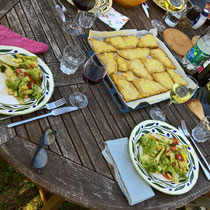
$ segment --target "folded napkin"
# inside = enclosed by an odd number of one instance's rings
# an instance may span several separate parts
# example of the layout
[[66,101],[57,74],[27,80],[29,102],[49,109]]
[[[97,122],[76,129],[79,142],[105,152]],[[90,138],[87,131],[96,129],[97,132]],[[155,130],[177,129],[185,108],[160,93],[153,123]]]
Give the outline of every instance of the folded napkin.
[[102,153],[105,158],[114,168],[115,173],[115,177],[122,191],[126,197],[130,205],[133,205],[143,201],[152,197],[155,195],[152,189],[140,176],[132,164],[132,163],[129,156],[128,145],[128,137],[114,140],[110,140],[105,142],[105,148],[102,152]]
[[46,52],[48,49],[48,45],[43,43],[38,42],[22,36],[12,31],[6,27],[2,25],[0,25],[0,45],[6,45],[20,47],[29,51],[29,52],[37,54],[40,53]]
[[108,25],[112,28],[116,30],[120,30],[123,26],[129,19],[129,18],[121,14],[112,8],[110,10],[105,13],[99,13],[98,16],[99,19]]

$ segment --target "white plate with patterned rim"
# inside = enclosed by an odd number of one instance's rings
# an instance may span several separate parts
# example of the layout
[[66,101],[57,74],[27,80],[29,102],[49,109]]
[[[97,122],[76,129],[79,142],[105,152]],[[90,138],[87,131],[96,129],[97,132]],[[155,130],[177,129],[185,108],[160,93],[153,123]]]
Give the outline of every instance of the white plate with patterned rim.
[[[133,164],[137,171],[146,182],[156,189],[164,193],[172,195],[176,195],[183,194],[189,191],[195,185],[198,178],[199,168],[197,156],[192,146],[186,137],[174,127],[164,122],[152,120],[148,120],[142,122],[135,126],[130,135],[129,140],[129,153]],[[189,171],[187,173],[187,178],[179,178],[179,183],[174,183],[171,181],[166,179],[159,173],[148,173],[144,168],[141,163],[140,156],[139,147],[141,147],[139,144],[139,138],[146,133],[150,133],[158,133],[165,136],[173,138],[177,138],[181,144],[189,145],[187,151]]]
[[[93,8],[87,12],[96,13],[104,13],[110,10],[112,6],[112,0],[96,0],[96,4],[95,4],[94,8]],[[73,0],[66,0],[73,5],[74,5]]]
[[[41,97],[37,99],[27,99],[25,100],[25,104],[19,104],[15,97],[11,95],[8,95],[7,89],[4,81],[6,78],[4,74],[5,73],[0,73],[0,114],[9,115],[21,115],[30,113],[35,111],[39,109],[47,103],[51,97],[53,93],[54,89],[54,82],[53,75],[51,71],[47,65],[39,58],[38,59],[38,67],[41,69],[42,73],[42,77],[43,79],[41,87],[43,89],[43,93]],[[18,53],[22,55],[35,56],[34,54],[24,49],[18,47],[10,46],[6,46],[0,45],[0,56],[4,54],[9,55],[15,56],[15,53]]]

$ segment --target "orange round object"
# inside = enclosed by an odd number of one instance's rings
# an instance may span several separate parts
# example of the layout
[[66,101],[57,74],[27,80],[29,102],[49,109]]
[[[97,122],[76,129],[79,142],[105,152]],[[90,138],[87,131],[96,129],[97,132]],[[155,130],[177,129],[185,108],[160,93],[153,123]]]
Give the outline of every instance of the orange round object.
[[133,7],[138,5],[144,2],[145,1],[147,0],[113,0],[115,3],[122,7],[127,8]]

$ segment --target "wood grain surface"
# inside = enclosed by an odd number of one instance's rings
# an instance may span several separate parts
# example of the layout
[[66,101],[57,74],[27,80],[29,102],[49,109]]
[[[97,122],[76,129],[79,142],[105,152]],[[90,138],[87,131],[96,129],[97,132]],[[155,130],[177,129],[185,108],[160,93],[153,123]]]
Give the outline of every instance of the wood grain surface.
[[[43,188],[72,202],[88,208],[105,209],[175,209],[182,206],[209,191],[210,187],[209,183],[200,169],[198,182],[191,191],[183,195],[175,196],[164,194],[154,189],[155,197],[133,206],[129,206],[114,177],[113,169],[106,161],[101,154],[106,140],[129,136],[131,131],[134,126],[142,121],[150,119],[149,112],[152,106],[129,112],[131,113],[121,114],[103,83],[93,86],[88,86],[83,80],[81,76],[82,67],[73,75],[69,76],[63,74],[59,68],[61,56],[66,45],[70,44],[78,45],[79,41],[77,37],[71,37],[62,30],[62,22],[57,13],[51,0],[31,0],[9,1],[0,0],[0,23],[23,36],[48,44],[49,48],[48,52],[38,55],[50,68],[53,73],[55,80],[55,89],[51,101],[64,97],[67,101],[70,94],[75,91],[83,92],[87,96],[89,104],[86,108],[60,116],[41,119],[9,129],[7,128],[7,124],[42,114],[47,113],[45,109],[27,115],[14,117],[0,122],[1,137],[0,138],[0,156],[8,162],[13,167],[33,182]],[[116,5],[112,5],[116,10],[130,18],[130,19],[122,29],[130,29],[134,28],[139,30],[152,28],[151,23],[151,19],[161,19],[165,12],[155,4],[152,0],[148,0],[150,18],[147,19],[141,5],[128,9],[121,8]],[[31,167],[32,159],[43,132],[43,130],[48,126],[57,131],[56,138],[56,143],[48,147],[49,162],[43,170],[43,174],[40,177]],[[165,112],[167,117],[167,122],[178,128],[182,119],[186,121],[188,128],[192,130],[199,121],[188,109],[185,104],[176,105],[172,104]],[[209,163],[210,161],[210,147],[209,141],[198,145]],[[97,19],[92,28],[93,30],[102,31],[111,31],[112,29]],[[190,38],[201,33],[207,27],[206,23],[200,30],[189,30],[185,32]],[[71,13],[76,14],[76,9],[64,0],[63,2]],[[168,101],[153,105],[162,108],[169,102]],[[6,7],[2,6],[2,1],[5,5],[8,3]],[[84,30],[83,33],[88,33],[88,30]]]

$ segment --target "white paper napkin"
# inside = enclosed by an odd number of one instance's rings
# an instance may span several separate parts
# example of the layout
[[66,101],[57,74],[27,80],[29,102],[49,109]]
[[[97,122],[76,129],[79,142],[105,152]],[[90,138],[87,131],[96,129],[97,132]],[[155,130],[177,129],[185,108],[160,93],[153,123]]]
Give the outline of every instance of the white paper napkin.
[[129,19],[129,18],[121,14],[112,8],[110,10],[105,13],[99,13],[98,16],[99,19],[108,25],[112,28],[116,30],[120,30],[123,26]]
[[132,163],[129,156],[128,145],[128,137],[114,140],[110,140],[105,142],[105,148],[102,152],[102,153],[105,158],[114,168],[115,173],[115,177],[119,185],[119,186],[126,197],[130,205],[133,205],[143,201],[152,197],[155,195],[152,189],[140,176],[137,172]]

